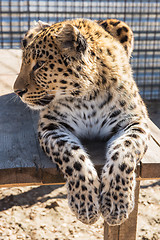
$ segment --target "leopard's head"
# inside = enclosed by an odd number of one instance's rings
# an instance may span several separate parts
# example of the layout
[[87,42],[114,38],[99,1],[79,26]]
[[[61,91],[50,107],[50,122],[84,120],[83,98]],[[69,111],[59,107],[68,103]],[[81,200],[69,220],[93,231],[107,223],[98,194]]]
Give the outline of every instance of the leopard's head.
[[86,71],[84,65],[90,64],[87,57],[87,50],[88,48],[86,39],[80,33],[78,29],[71,24],[66,22],[62,22],[49,26],[45,24],[38,28],[30,30],[22,41],[23,49],[23,53],[21,69],[14,85],[14,92],[19,95],[25,103],[26,103],[31,107],[36,108],[43,107],[50,103],[54,98],[58,98],[66,96],[73,96],[77,97],[83,94],[84,90],[86,92],[92,82],[85,76],[90,73]]

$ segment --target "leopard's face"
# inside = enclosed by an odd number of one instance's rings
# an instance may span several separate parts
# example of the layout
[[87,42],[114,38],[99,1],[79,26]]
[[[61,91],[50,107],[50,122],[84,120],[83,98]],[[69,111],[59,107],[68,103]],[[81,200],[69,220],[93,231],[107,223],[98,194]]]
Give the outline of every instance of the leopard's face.
[[[48,27],[40,31],[33,39],[23,50],[22,66],[18,77],[15,83],[14,88],[15,92],[21,97],[23,101],[31,107],[42,107],[50,103],[55,97],[57,98],[65,96],[79,96],[84,93],[90,84],[91,84],[87,77],[83,78],[81,72],[84,72],[83,65],[86,58],[85,56],[86,52],[87,46],[86,40],[80,35],[78,30],[72,26],[68,24],[61,31],[61,24],[56,24],[56,26]],[[86,70],[85,76],[88,74]],[[62,36],[67,34],[69,36]]]

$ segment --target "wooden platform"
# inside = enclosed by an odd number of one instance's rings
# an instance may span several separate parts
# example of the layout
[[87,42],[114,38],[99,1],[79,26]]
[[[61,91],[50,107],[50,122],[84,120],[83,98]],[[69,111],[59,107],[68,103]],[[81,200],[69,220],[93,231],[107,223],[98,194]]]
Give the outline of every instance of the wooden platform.
[[[38,112],[30,110],[25,104],[21,102],[15,94],[9,94],[0,97],[0,186],[34,185],[51,184],[57,184],[64,183],[63,175],[57,170],[55,165],[43,152],[39,146],[37,135],[37,130]],[[159,129],[149,120],[152,131],[152,136],[149,148],[145,157],[137,169],[137,179],[143,179],[160,178],[160,138]],[[92,142],[87,146],[92,159],[98,171],[101,169],[105,162],[104,159],[104,153],[102,143]]]
[[[23,103],[19,99],[15,94],[9,94],[0,97],[0,187],[34,185],[57,184],[63,184],[64,182],[63,175],[57,170],[56,166],[43,152],[39,146],[37,135],[38,112],[32,111]],[[130,215],[129,219],[126,222],[119,226],[113,227],[109,227],[105,222],[104,229],[104,240],[136,240],[136,228],[138,208],[138,203],[140,180],[151,179],[156,179],[160,178],[160,130],[149,118],[148,121],[152,135],[147,152],[144,158],[138,166],[136,172],[137,173],[136,202],[134,210]],[[98,172],[100,172],[105,162],[104,159],[104,145],[100,142],[90,142],[86,146]]]

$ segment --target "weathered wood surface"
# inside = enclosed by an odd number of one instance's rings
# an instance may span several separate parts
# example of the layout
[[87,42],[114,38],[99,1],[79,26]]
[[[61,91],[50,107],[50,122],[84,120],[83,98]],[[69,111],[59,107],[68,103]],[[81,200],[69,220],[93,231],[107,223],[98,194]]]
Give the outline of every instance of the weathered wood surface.
[[[34,185],[65,183],[62,174],[57,170],[55,165],[43,152],[39,146],[37,135],[37,130],[38,112],[31,110],[14,95],[16,94],[9,94],[0,97],[0,186]],[[160,131],[150,120],[149,123],[152,130],[152,136],[148,150],[145,157],[140,165],[137,169],[137,178],[141,179],[160,178],[160,152],[159,139]],[[87,149],[99,173],[104,163],[104,144],[97,142],[90,143],[87,143]]]

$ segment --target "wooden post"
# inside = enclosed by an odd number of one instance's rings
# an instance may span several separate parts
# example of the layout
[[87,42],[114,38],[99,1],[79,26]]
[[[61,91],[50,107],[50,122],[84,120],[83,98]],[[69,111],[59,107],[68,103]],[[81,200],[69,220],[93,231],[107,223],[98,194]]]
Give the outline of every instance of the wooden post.
[[136,240],[137,219],[138,211],[138,203],[139,195],[140,181],[137,181],[135,192],[135,206],[133,212],[130,214],[129,219],[122,224],[118,226],[109,226],[105,221],[104,224],[104,240],[125,240],[127,239],[132,240]]

